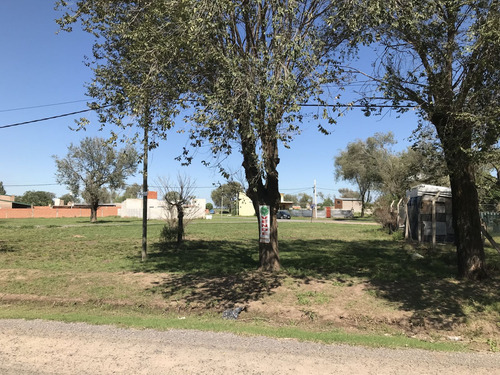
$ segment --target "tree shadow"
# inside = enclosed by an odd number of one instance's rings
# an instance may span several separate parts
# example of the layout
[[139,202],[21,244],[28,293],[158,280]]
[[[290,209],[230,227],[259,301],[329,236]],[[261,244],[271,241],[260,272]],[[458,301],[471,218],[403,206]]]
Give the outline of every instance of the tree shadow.
[[148,261],[136,265],[135,271],[142,272],[178,272],[214,276],[232,275],[245,271],[254,271],[258,265],[256,255],[252,251],[255,247],[248,243],[228,241],[212,241],[195,240],[191,241],[184,241],[181,247],[177,248],[175,244],[167,243],[157,243],[150,246],[150,252],[148,255]]
[[15,249],[6,241],[0,240],[0,253],[6,253],[15,252]]
[[436,328],[446,329],[467,319],[467,313],[497,306],[500,296],[500,279],[497,275],[485,283],[474,283],[455,280],[456,256],[454,249],[449,247],[427,254],[421,259],[415,259],[397,242],[385,240],[347,241],[323,239],[319,240],[280,240],[280,253],[283,272],[276,274],[265,274],[256,271],[258,264],[257,241],[246,242],[230,241],[186,241],[181,249],[176,249],[174,245],[152,244],[149,260],[136,265],[136,272],[164,272],[169,274],[148,290],[154,293],[160,293],[165,299],[182,301],[187,306],[206,308],[225,308],[258,300],[273,293],[274,289],[280,286],[283,279],[288,276],[307,282],[312,279],[326,282],[330,280],[348,282],[358,278],[366,280],[369,289],[380,298],[398,304],[402,310],[413,312],[409,324],[422,327],[431,325]]
[[264,296],[272,294],[274,289],[280,286],[283,276],[276,274],[269,274],[257,272],[244,273],[222,276],[211,276],[199,273],[179,274],[170,275],[159,282],[155,282],[153,287],[148,290],[154,293],[160,293],[165,299],[170,300],[174,297],[178,302],[178,308],[189,308],[193,309],[208,308],[226,309],[231,307],[244,305],[252,301],[261,300]]
[[[482,283],[456,280],[456,254],[454,248],[448,247],[432,251],[421,248],[424,258],[415,259],[396,242],[369,240],[371,241],[357,241],[315,240],[280,244],[283,268],[287,268],[292,276],[302,278],[312,277],[329,279],[334,278],[341,280],[352,277],[368,279],[368,287],[379,297],[398,304],[402,310],[413,311],[410,324],[423,327],[430,326],[442,329],[448,329],[467,320],[468,312],[479,312],[490,307],[494,308],[500,299],[500,279],[497,272],[492,274],[492,279]],[[296,247],[308,248],[297,257]]]

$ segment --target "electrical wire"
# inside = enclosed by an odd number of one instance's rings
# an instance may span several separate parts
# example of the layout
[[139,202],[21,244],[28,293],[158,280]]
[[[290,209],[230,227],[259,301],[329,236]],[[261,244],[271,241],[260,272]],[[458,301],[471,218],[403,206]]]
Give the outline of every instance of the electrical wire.
[[95,109],[85,109],[87,110],[82,110],[63,114],[47,117],[39,119],[31,120],[28,121],[11,124],[5,125],[0,126],[0,130],[1,129],[20,126],[29,124],[39,122],[65,117],[86,112],[92,111]]
[[85,99],[80,100],[70,101],[57,103],[38,105],[39,106],[21,107],[17,108],[7,109],[0,110],[0,113],[16,111],[22,110],[26,110],[40,108],[70,104],[82,102],[86,102],[89,100]]

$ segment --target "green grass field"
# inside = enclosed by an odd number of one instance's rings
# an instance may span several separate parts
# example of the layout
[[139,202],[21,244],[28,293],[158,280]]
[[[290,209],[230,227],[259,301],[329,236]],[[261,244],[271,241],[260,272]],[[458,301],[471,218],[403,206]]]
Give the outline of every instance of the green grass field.
[[[494,350],[500,341],[500,256],[487,247],[487,257],[491,279],[481,284],[455,280],[455,255],[453,247],[442,246],[435,250],[412,246],[396,240],[374,225],[311,222],[283,221],[279,223],[279,241],[282,270],[279,274],[264,274],[257,272],[258,261],[257,224],[253,218],[219,217],[212,220],[195,220],[188,225],[186,239],[181,249],[159,242],[162,221],[150,221],[148,225],[149,260],[141,262],[141,220],[111,218],[92,224],[83,219],[0,219],[0,317],[44,318],[165,329],[175,327],[220,330],[322,341],[396,347],[409,346],[448,350],[467,347]],[[237,322],[222,321],[220,311],[236,305],[246,305],[248,309]],[[415,261],[411,255],[415,250],[425,256]],[[448,342],[447,336],[460,337],[460,343]]]

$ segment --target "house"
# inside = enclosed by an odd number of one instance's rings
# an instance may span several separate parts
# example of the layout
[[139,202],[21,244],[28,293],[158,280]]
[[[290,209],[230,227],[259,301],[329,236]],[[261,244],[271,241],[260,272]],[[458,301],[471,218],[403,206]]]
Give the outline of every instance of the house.
[[361,213],[362,206],[362,202],[360,199],[356,198],[335,198],[334,205],[334,209],[336,210],[349,211],[349,210],[353,212],[354,213]]
[[[238,199],[238,211],[240,216],[255,216],[255,210],[252,202],[250,198],[244,193],[240,191]],[[279,207],[280,210],[288,210],[292,208],[293,202],[284,200],[284,194],[279,194],[281,195],[281,199]]]
[[414,187],[406,193],[407,203],[404,212],[400,212],[400,221],[405,223],[405,238],[415,240],[421,242],[454,242],[454,233],[452,223],[452,195],[451,188],[424,184]]
[[[171,214],[168,209],[165,200],[157,200],[157,192],[149,191],[147,199],[147,215],[148,219],[169,219]],[[118,215],[121,217],[133,217],[142,218],[143,214],[143,199],[130,199],[130,198],[123,201],[121,207],[118,211]],[[192,199],[190,203],[185,206],[185,218],[188,219],[205,218],[206,199]]]
[[29,204],[27,204],[15,201],[15,196],[13,195],[7,196],[9,195],[0,195],[0,209],[22,208],[29,208],[32,206]]
[[253,204],[251,200],[245,193],[241,192],[239,192],[238,199],[238,210],[239,216],[255,216],[255,210]]

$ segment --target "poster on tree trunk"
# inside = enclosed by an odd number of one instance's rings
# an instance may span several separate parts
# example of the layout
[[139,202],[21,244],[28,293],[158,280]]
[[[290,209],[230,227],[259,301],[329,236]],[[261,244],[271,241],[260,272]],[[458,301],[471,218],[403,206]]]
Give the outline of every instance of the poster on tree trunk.
[[269,206],[263,205],[259,207],[259,214],[260,236],[260,242],[263,243],[270,243],[270,211]]

